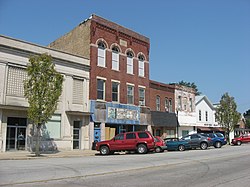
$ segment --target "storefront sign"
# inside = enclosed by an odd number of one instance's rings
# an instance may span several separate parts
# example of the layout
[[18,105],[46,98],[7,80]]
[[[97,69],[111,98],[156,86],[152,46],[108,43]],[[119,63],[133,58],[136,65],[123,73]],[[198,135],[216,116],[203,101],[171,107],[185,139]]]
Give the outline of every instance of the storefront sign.
[[122,120],[139,120],[139,114],[137,110],[135,110],[120,108],[108,107],[108,118]]

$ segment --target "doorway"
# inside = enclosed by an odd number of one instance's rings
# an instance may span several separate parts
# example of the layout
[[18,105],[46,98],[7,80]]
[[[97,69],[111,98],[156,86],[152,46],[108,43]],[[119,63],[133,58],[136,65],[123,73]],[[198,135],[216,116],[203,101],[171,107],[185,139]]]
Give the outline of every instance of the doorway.
[[81,125],[81,121],[74,121],[73,124],[73,149],[80,149],[80,137]]
[[26,146],[26,132],[27,120],[28,119],[24,118],[8,117],[7,122],[7,128],[6,145],[6,149],[7,151],[14,150],[25,150]]

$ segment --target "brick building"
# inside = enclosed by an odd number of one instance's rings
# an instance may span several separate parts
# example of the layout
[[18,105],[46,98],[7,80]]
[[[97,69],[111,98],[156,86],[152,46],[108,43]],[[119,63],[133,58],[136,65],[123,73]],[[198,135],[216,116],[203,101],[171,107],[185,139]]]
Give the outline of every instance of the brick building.
[[157,136],[161,136],[164,138],[176,137],[177,135],[178,125],[178,121],[175,112],[175,87],[172,85],[162,83],[151,80],[150,81],[150,105],[152,124],[152,128],[153,134]]
[[125,131],[129,131],[150,129],[150,118],[148,106],[149,106],[149,56],[150,42],[148,38],[131,30],[93,14],[90,18],[81,23],[71,31],[50,44],[49,47],[65,51],[74,54],[86,57],[90,59],[90,88],[89,95],[91,107],[90,110],[92,114],[90,124],[90,132],[93,136],[91,141],[98,141],[111,138],[114,134]]

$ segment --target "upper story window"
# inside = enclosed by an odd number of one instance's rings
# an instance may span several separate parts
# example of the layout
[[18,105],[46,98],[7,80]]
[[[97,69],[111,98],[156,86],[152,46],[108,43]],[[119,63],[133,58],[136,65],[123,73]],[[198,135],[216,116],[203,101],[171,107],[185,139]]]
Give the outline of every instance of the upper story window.
[[199,110],[199,121],[201,121],[201,110]]
[[172,112],[172,107],[173,107],[172,103],[172,99],[169,99],[169,112]]
[[98,60],[97,65],[101,67],[106,67],[106,44],[105,46],[104,42],[99,42],[98,45]]
[[112,48],[112,69],[118,71],[119,71],[119,48],[115,46],[115,47]]
[[193,112],[193,103],[192,98],[189,98],[190,111],[191,112]]
[[169,111],[169,102],[167,96],[165,99],[165,111]]
[[119,82],[112,82],[112,101],[115,102],[119,102]]
[[208,120],[208,111],[205,111],[205,118],[207,122]]
[[143,88],[139,88],[139,105],[141,106],[145,106],[145,89]]
[[101,100],[105,100],[105,80],[101,79],[97,79],[97,99]]
[[7,88],[7,93],[5,94],[15,96],[19,96],[23,97],[24,95],[24,86],[23,81],[27,79],[28,78],[26,70],[23,68],[16,67],[12,66],[9,66],[8,71]]
[[156,99],[156,111],[160,111],[160,96],[157,96]]
[[133,58],[134,56],[132,52],[130,51],[128,51],[127,54],[127,73],[129,74],[133,74]]
[[134,104],[134,86],[131,85],[127,85],[127,103],[130,104]]
[[178,102],[177,100],[178,104],[178,109],[181,110],[182,110],[182,100],[181,96],[178,96]]
[[83,84],[83,80],[77,79],[74,78],[73,81],[73,98],[72,103],[77,104],[83,104],[84,93]]
[[138,58],[139,60],[139,76],[144,77],[145,73],[144,66],[145,63],[144,62],[145,60],[143,56],[141,55],[140,54]]

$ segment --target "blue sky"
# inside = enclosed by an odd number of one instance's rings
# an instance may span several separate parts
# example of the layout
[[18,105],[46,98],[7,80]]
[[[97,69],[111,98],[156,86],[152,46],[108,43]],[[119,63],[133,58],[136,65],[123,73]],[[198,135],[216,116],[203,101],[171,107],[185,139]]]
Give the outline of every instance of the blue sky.
[[250,108],[250,0],[197,0],[129,0],[124,1],[106,0],[42,0],[38,1],[32,0],[0,0],[0,34],[34,43],[41,45],[46,45],[68,32],[93,13],[103,17],[135,31],[150,38],[150,79],[157,81],[166,83],[184,81],[191,82],[195,82],[199,90],[209,98],[212,103],[218,103],[222,95],[227,92],[234,97],[238,107],[238,111],[242,113]]

